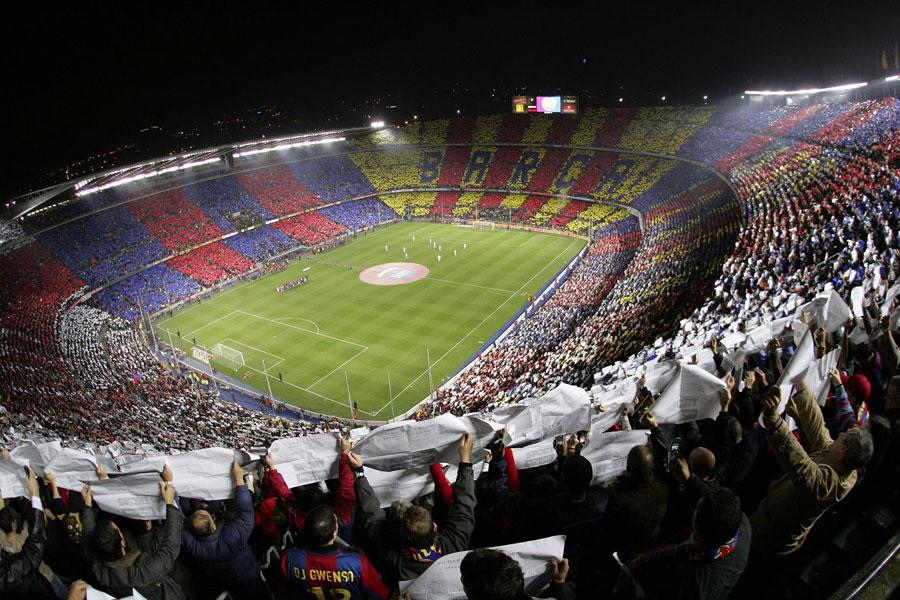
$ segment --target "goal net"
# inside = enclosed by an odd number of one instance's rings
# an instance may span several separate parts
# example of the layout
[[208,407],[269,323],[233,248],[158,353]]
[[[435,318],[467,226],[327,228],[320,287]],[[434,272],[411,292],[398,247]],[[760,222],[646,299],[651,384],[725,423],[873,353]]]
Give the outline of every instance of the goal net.
[[228,361],[235,372],[238,364],[245,366],[244,357],[242,352],[220,343],[219,343],[211,348],[211,353],[216,356]]

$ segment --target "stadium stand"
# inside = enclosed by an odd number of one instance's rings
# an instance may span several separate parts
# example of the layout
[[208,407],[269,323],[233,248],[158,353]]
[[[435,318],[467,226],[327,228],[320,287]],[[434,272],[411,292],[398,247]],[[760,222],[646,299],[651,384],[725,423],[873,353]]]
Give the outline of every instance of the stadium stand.
[[[444,549],[533,541],[539,534],[571,533],[563,551],[573,567],[556,597],[594,598],[617,580],[605,570],[615,549],[649,591],[668,567],[685,574],[687,553],[704,564],[686,597],[825,597],[834,591],[897,531],[900,352],[892,336],[900,259],[900,101],[887,100],[762,109],[669,107],[586,111],[577,119],[501,115],[428,123],[372,134],[348,154],[302,157],[285,165],[137,194],[108,190],[2,227],[0,263],[0,427],[13,456],[42,469],[62,445],[122,471],[159,471],[166,453],[217,447],[200,458],[200,474],[227,479],[228,495],[246,503],[243,474],[229,472],[235,449],[256,450],[261,496],[254,523],[264,542],[248,546],[250,523],[237,544],[250,572],[262,569],[261,587],[284,575],[292,541],[333,554],[334,531],[354,508],[358,526],[344,540],[363,548],[371,564],[348,552],[374,590],[419,576]],[[445,198],[454,217],[508,219],[584,233],[592,221],[591,244],[557,290],[414,412],[414,419],[435,418],[428,441],[445,462],[460,462],[452,489],[432,453],[402,475],[429,479],[405,498],[363,463],[385,466],[379,452],[352,454],[331,437],[308,435],[342,428],[339,424],[270,418],[224,402],[169,356],[150,351],[139,311],[160,312],[279,254],[405,215],[436,218]],[[57,473],[37,487],[15,465],[1,484],[19,516],[28,512],[33,495],[80,516],[86,544],[99,544],[90,492],[58,494]],[[698,371],[722,393],[711,396],[715,415],[664,422],[662,371],[672,380]],[[509,419],[577,387],[593,431],[540,431],[535,422],[517,432]],[[513,448],[498,444],[493,433],[438,442],[442,422],[474,412],[493,412]],[[194,513],[198,501],[221,500],[189,488],[184,478],[175,480],[195,535],[204,519],[237,530],[214,504]],[[241,592],[224,579],[207,590],[183,556],[165,584],[197,595]],[[296,463],[308,460],[306,445],[326,439],[330,466],[300,483]],[[64,552],[100,562],[71,538],[43,555],[48,567],[61,574],[72,567]],[[145,543],[130,534],[152,520],[127,508],[117,513],[129,552]],[[694,544],[664,545],[659,531],[688,523],[696,505]],[[429,499],[391,507],[403,548],[390,542],[382,505],[417,499],[425,489]],[[778,408],[782,373],[798,386],[782,420]],[[493,458],[475,486],[472,460],[490,446]],[[611,464],[598,459],[598,447],[628,439]],[[278,440],[303,436],[290,459],[278,459]],[[159,494],[156,475],[138,472],[126,497],[140,498],[138,474]],[[334,502],[322,497],[317,482],[339,475]],[[839,348],[838,371],[808,377]],[[519,450],[539,449],[550,458],[534,468]],[[634,413],[637,405],[654,396],[657,403],[644,418]],[[48,522],[58,541],[66,537],[63,518]],[[108,561],[123,560],[118,536]],[[668,453],[673,436],[681,439],[680,456]],[[642,152],[691,159],[710,169]],[[96,577],[97,565],[73,576]],[[204,242],[251,226],[221,242]],[[479,552],[472,561],[502,560]],[[418,143],[459,145],[416,149]],[[568,434],[554,453],[555,434]],[[262,224],[300,209],[308,212]],[[82,295],[102,286],[85,304]],[[572,148],[543,148],[544,141]]]
[[300,182],[296,181],[287,169],[279,168],[261,170],[240,173],[235,176],[238,182],[274,215],[278,216],[298,212],[311,207],[320,206],[324,203],[314,194],[308,191]]
[[216,242],[199,247],[188,254],[176,256],[168,263],[174,268],[180,271],[204,287],[212,287],[219,283],[247,272],[255,267],[255,263],[219,242]]

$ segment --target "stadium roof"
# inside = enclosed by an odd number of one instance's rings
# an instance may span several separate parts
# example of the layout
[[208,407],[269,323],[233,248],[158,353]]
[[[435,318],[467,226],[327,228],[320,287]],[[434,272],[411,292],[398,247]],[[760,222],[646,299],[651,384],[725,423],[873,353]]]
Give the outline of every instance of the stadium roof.
[[373,127],[355,128],[306,133],[233,143],[151,160],[111,169],[30,193],[13,199],[14,208],[12,218],[17,219],[52,204],[54,200],[71,193],[79,197],[134,182],[188,169],[218,164],[224,166],[227,156],[238,160],[271,152],[289,149],[337,142],[371,132]]

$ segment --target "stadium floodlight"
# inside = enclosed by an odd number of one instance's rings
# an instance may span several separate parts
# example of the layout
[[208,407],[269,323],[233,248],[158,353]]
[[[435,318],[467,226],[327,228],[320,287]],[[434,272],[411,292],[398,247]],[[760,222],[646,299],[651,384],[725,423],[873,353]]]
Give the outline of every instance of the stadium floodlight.
[[276,151],[327,143],[344,141],[347,138],[341,137],[325,138],[317,140],[304,141],[291,143],[286,143],[259,149],[248,150],[240,152],[234,153],[234,158],[240,158]]
[[384,127],[385,124],[384,121],[372,121],[371,123],[371,127],[373,128],[377,128]]
[[127,184],[152,177],[172,172],[191,168],[217,162],[218,158],[205,159],[207,160],[194,161],[177,165],[170,166],[163,169],[158,169],[115,180],[98,186],[80,189],[75,194],[77,198],[86,195]]
[[803,95],[807,95],[826,92],[831,92],[846,91],[866,86],[868,82],[853,83],[823,88],[814,88],[794,90],[747,90],[743,93],[750,95],[771,96]]

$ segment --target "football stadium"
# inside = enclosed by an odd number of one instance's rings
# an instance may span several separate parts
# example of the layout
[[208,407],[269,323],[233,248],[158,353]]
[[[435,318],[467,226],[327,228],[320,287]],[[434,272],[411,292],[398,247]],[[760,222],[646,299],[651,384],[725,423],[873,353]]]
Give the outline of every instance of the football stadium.
[[[0,415],[4,452],[0,467],[4,540],[2,597],[60,597],[80,579],[114,597],[287,598],[282,579],[320,598],[384,598],[396,588],[414,598],[519,598],[546,590],[554,597],[855,598],[898,561],[900,356],[895,338],[900,311],[900,106],[894,74],[856,96],[839,87],[787,92],[747,91],[744,103],[579,108],[572,113],[529,110],[245,140],[103,171],[28,195],[0,225]],[[514,592],[474,592],[503,577]]]

